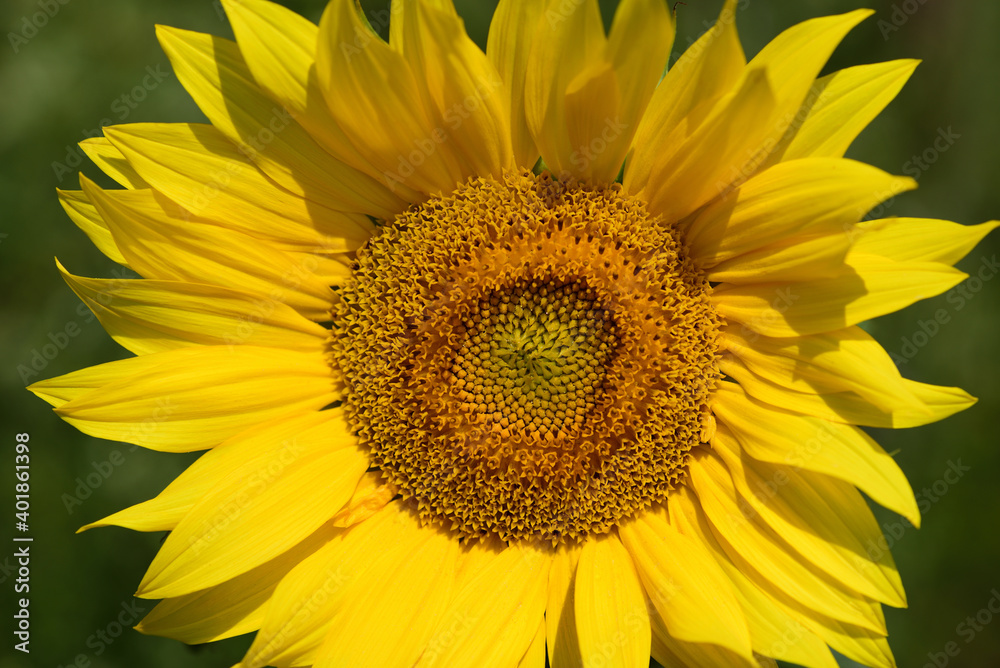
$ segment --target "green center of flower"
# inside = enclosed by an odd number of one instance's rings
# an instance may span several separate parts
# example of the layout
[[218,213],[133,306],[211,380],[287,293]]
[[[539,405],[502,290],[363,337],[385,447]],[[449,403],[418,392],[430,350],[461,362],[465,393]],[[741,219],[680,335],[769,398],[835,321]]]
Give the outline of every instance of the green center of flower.
[[413,499],[422,518],[470,536],[496,535],[503,539],[540,538],[557,543],[604,531],[652,503],[663,500],[681,480],[690,449],[705,441],[711,429],[710,395],[720,375],[717,366],[719,320],[708,299],[709,285],[685,256],[670,227],[647,214],[641,202],[623,195],[619,186],[595,187],[557,182],[525,173],[472,181],[401,214],[358,251],[351,281],[340,290],[332,310],[331,359],[345,381],[347,413],[373,463],[404,497]]
[[609,314],[596,303],[594,293],[580,283],[550,284],[534,281],[500,290],[477,302],[462,320],[465,331],[464,339],[457,349],[452,371],[458,399],[501,431],[509,433],[529,431],[539,436],[567,434],[579,429],[588,413],[595,409],[595,398],[603,382],[610,357],[617,346],[613,322]]

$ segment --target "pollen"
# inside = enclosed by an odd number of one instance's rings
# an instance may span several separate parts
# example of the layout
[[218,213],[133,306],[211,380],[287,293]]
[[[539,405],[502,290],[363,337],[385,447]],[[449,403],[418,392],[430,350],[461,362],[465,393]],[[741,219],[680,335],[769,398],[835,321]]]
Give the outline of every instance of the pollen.
[[709,301],[710,286],[686,256],[675,229],[648,213],[640,200],[623,195],[619,185],[594,186],[522,173],[470,180],[451,193],[414,206],[389,223],[358,252],[350,280],[337,291],[331,317],[330,357],[345,381],[349,420],[384,478],[415,502],[422,518],[467,535],[543,539],[555,544],[602,532],[665,497],[682,480],[689,451],[709,437],[712,423],[709,398],[719,379],[719,319]]

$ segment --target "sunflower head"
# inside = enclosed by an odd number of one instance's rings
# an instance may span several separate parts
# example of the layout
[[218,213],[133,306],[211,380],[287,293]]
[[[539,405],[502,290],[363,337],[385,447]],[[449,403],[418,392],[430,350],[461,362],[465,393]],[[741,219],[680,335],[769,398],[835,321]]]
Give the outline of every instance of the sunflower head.
[[771,658],[818,668],[835,667],[831,648],[867,666],[893,666],[880,604],[905,605],[900,578],[887,551],[867,551],[883,537],[863,495],[918,524],[916,500],[899,466],[861,428],[926,425],[975,403],[963,390],[908,381],[860,324],[951,288],[966,276],[951,267],[999,222],[968,226],[928,219],[863,220],[871,208],[916,183],[843,157],[850,143],[902,86],[917,63],[908,60],[852,67],[817,78],[836,45],[869,11],[815,19],[789,28],[748,62],[735,30],[736,0],[726,0],[718,22],[668,68],[675,18],[662,0],[622,0],[606,32],[596,0],[500,0],[484,51],[469,38],[450,0],[396,0],[385,42],[352,0],[331,1],[318,26],[267,0],[223,0],[237,41],[162,27],[157,32],[177,74],[211,123],[116,125],[82,147],[123,188],[105,190],[88,180],[59,196],[71,218],[107,256],[141,276],[134,280],[64,277],[113,337],[135,356],[35,384],[30,388],[84,433],[166,451],[207,451],[158,496],[92,524],[170,532],[138,588],[140,596],[162,600],[137,628],[194,644],[257,632],[240,666],[647,666],[755,666]]
[[680,480],[690,448],[707,441],[711,393],[720,375],[717,362],[720,319],[708,301],[709,285],[686,256],[668,222],[649,215],[641,202],[623,195],[620,185],[594,186],[525,173],[473,180],[400,215],[359,251],[351,280],[337,293],[330,344],[347,386],[348,410],[377,466],[404,495],[416,499],[422,518],[439,521],[463,535],[560,541],[606,532],[619,521],[663,499]]

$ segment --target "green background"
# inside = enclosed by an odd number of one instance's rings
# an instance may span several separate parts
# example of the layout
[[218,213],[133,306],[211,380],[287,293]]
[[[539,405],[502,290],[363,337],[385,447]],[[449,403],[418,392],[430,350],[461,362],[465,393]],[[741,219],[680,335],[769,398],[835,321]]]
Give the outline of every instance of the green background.
[[[153,496],[195,456],[161,454],[82,436],[22,388],[34,355],[69,327],[64,346],[29,382],[126,356],[82,309],[55,269],[55,255],[76,275],[111,277],[116,269],[61,212],[54,188],[76,188],[76,166],[103,184],[109,184],[86,159],[77,164],[74,143],[97,131],[102,122],[191,121],[205,120],[173,76],[138,93],[148,68],[170,71],[152,32],[156,22],[232,36],[217,2],[106,0],[100,2],[4,0],[0,18],[6,37],[0,47],[0,290],[0,391],[3,509],[0,568],[5,666],[70,666],[80,655],[94,666],[228,666],[237,661],[250,641],[249,636],[199,648],[127,631],[106,645],[96,632],[114,632],[117,618],[134,623],[123,610],[134,603],[148,611],[153,605],[130,597],[163,536],[112,528],[74,535],[76,527]],[[986,280],[969,280],[960,291],[934,298],[877,321],[870,329],[890,352],[900,355],[906,377],[962,387],[981,398],[978,406],[944,422],[912,430],[875,434],[905,470],[925,510],[923,529],[906,528],[894,514],[879,511],[908,592],[909,609],[886,611],[891,643],[900,666],[922,667],[954,641],[959,653],[948,666],[1000,666],[1000,618],[970,638],[958,625],[1000,598],[1000,495],[995,481],[1000,469],[997,430],[1000,396],[995,348],[1000,321],[1000,282]],[[939,217],[970,224],[1000,217],[997,110],[1000,105],[1000,3],[967,0],[876,2],[860,5],[847,0],[782,2],[744,1],[737,21],[749,56],[784,28],[807,18],[869,6],[877,12],[845,40],[826,69],[912,56],[925,60],[901,95],[858,140],[848,155],[897,174],[913,167],[912,157],[932,148],[940,131],[958,138],[919,174],[920,189],[891,203],[885,215]],[[13,444],[18,431],[31,433],[32,491],[31,656],[11,651],[12,566]],[[721,0],[690,0],[680,7],[675,56],[698,37],[717,13]],[[458,3],[473,37],[483,45],[493,4],[468,1]],[[1000,243],[994,235],[958,266],[971,273],[989,266]],[[112,472],[86,497],[66,507],[80,480],[100,470]],[[24,32],[25,24],[47,4],[59,8],[36,33]],[[316,21],[323,3],[304,1],[285,3]],[[925,339],[920,328],[943,308],[948,322]],[[950,465],[969,467],[953,485],[944,481]],[[9,33],[31,36],[15,52]]]

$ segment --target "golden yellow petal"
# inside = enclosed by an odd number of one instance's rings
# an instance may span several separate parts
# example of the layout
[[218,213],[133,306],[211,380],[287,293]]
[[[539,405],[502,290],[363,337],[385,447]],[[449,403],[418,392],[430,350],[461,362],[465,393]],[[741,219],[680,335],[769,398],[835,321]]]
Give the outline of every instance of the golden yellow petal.
[[59,265],[64,278],[73,290],[98,318],[105,329],[119,344],[134,353],[140,355],[196,345],[251,345],[321,353],[328,333],[323,327],[305,318],[283,303],[227,288],[179,281],[96,279],[74,276]]
[[842,157],[855,138],[895,97],[912,74],[920,61],[905,59],[846,68],[819,79],[813,85],[791,128],[792,136],[786,148],[775,151],[775,156],[783,161],[807,157]]
[[874,405],[871,400],[863,397],[854,392],[839,392],[828,394],[820,394],[800,392],[767,380],[749,369],[740,359],[726,357],[720,363],[720,370],[741,384],[748,395],[762,402],[804,414],[840,423],[883,428],[907,428],[936,422],[972,406],[978,400],[959,388],[941,387],[902,379],[906,394],[917,398],[918,403],[913,407],[909,404],[891,411],[887,411]]
[[341,510],[332,517],[331,524],[338,527],[347,528],[366,520],[380,510],[398,494],[398,488],[394,485],[384,482],[380,471],[369,471],[362,476],[350,499]]
[[691,484],[720,544],[727,555],[739,569],[757,582],[767,583],[768,590],[773,588],[783,592],[803,606],[827,616],[878,632],[885,633],[884,622],[870,608],[866,599],[839,586],[822,573],[797,558],[788,544],[755,515],[748,516],[741,510],[732,480],[724,465],[713,456],[707,455],[693,460],[689,466]]
[[431,666],[466,668],[516,665],[532,643],[544,613],[551,555],[529,546],[512,544],[481,565],[480,569],[458,590],[416,665],[421,668]]
[[86,139],[78,144],[87,155],[102,171],[124,187],[132,189],[140,189],[151,187],[138,173],[123,154],[105,137],[97,136]]
[[797,283],[775,283],[756,285],[723,285],[716,289],[711,299],[722,316],[762,335],[776,337],[802,336],[839,330],[879,316],[899,310],[917,301],[943,293],[967,278],[966,274],[943,264],[931,262],[897,262],[876,256],[849,253],[841,275],[836,278]]
[[759,173],[724,198],[709,205],[688,225],[685,234],[692,256],[701,267],[708,268],[749,252],[783,242],[798,235],[820,236],[840,233],[849,241],[858,237],[849,234],[854,224],[879,202],[916,187],[916,182],[909,178],[897,177],[863,163],[843,159],[813,158],[782,163]]
[[554,668],[572,668],[583,665],[575,616],[575,577],[580,551],[577,546],[565,546],[555,551],[552,561],[548,584],[548,600],[545,611],[546,637],[550,665]]
[[679,220],[753,175],[779,143],[818,73],[836,46],[851,28],[872,12],[859,10],[844,15],[812,19],[789,28],[767,45],[745,68],[741,84],[716,102],[704,121],[683,141],[662,148],[662,153],[652,165],[645,193],[651,208],[673,220]]
[[358,152],[376,168],[382,185],[392,191],[401,185],[428,195],[451,192],[458,183],[467,177],[447,141],[449,135],[446,129],[435,124],[433,110],[427,108],[421,90],[421,82],[402,54],[384,42],[365,23],[352,2],[334,2],[327,5],[320,24],[316,61],[318,83],[333,117],[354,144]]
[[96,437],[128,442],[163,451],[182,452],[209,448],[254,425],[284,416],[293,416],[322,408],[337,398],[330,369],[322,355],[247,346],[206,347],[178,349],[142,356],[143,363],[135,373],[111,379],[97,368],[105,384],[81,393],[56,409],[57,414],[83,432]]
[[[842,519],[829,511],[822,497],[804,487],[804,482],[791,467],[773,466],[758,463],[744,455],[734,436],[724,425],[719,425],[712,442],[714,450],[720,454],[728,469],[746,512],[758,514],[764,522],[785,539],[801,556],[846,587],[865,597],[899,607],[906,606],[901,583],[895,568],[880,569],[865,556],[867,550],[861,540],[845,523],[849,518]],[[755,464],[765,472],[773,472],[774,478],[764,477],[757,473]]]
[[332,296],[329,286],[312,272],[312,266],[235,230],[190,220],[187,212],[159,198],[153,191],[104,191],[82,176],[83,189],[109,226],[117,244],[133,269],[145,278],[211,284],[267,296],[270,300],[286,303],[305,316],[318,321],[327,318]]
[[529,129],[525,114],[525,79],[528,67],[528,58],[538,23],[547,3],[543,0],[500,0],[492,18],[487,45],[487,55],[502,78],[510,94],[510,112],[512,148],[515,164],[524,167],[532,167],[540,155]]
[[748,659],[751,654],[751,641],[745,618],[732,590],[732,585],[703,545],[680,533],[661,512],[649,511],[619,526],[619,535],[635,562],[647,596],[665,623],[671,637],[682,641],[718,645]]
[[857,238],[851,250],[852,254],[863,254],[879,256],[897,261],[934,262],[953,265],[963,258],[989,233],[1000,226],[1000,221],[992,221],[976,225],[964,225],[942,220],[907,218],[892,218],[861,222],[856,228]]
[[66,403],[109,384],[127,379],[138,374],[147,372],[161,364],[163,359],[150,356],[140,356],[114,361],[82,369],[56,377],[37,382],[26,388],[54,407],[59,408]]
[[[371,177],[378,184],[381,180],[381,173],[360,154],[332,116],[319,87],[315,66],[319,27],[290,9],[266,0],[224,0],[223,5],[246,63],[256,82],[266,94],[285,108],[319,145],[339,160]],[[371,201],[365,212],[380,218],[391,218],[419,199],[416,192],[397,184],[395,193],[380,186],[367,193]],[[363,44],[359,38],[354,44],[359,47]]]
[[706,272],[707,279],[713,282],[737,284],[763,283],[787,281],[802,282],[836,277],[841,273],[845,259],[851,247],[850,237],[840,231],[835,234],[791,236],[781,242],[751,251],[720,263]]
[[[282,417],[240,432],[205,453],[184,470],[162,491],[155,497],[82,527],[79,532],[101,526],[120,526],[139,531],[171,531],[195,505],[211,491],[219,487],[230,477],[248,477],[259,470],[261,460],[277,447],[285,448],[294,443],[300,434],[322,424],[327,424],[332,417],[329,411],[311,411],[302,415]],[[353,437],[331,443],[331,447],[354,445]]]
[[[704,544],[730,579],[737,597],[746,617],[756,658],[761,656],[773,657],[811,668],[836,668],[837,664],[825,642],[802,624],[798,614],[791,612],[777,604],[768,593],[773,587],[761,588],[736,567],[716,540],[705,514],[698,507],[693,495],[686,491],[671,497],[669,503],[670,513],[680,531]],[[672,643],[673,653],[692,654],[694,648],[678,647]],[[696,649],[703,653],[707,650],[703,646]],[[657,629],[654,623],[654,638]]]
[[357,212],[377,215],[396,210],[399,204],[384,185],[339,160],[320,147],[305,129],[300,126],[285,107],[268,97],[257,85],[236,43],[219,37],[158,25],[157,36],[179,80],[211,122],[271,178],[290,192],[334,210]]
[[57,190],[60,203],[70,218],[88,237],[105,256],[121,265],[128,267],[127,261],[119,249],[107,224],[93,204],[82,191]]
[[[750,175],[743,170],[749,156],[754,156],[760,142],[760,128],[765,127],[774,114],[777,103],[770,79],[764,70],[752,69],[742,80],[739,86],[716,102],[704,121],[688,135],[661,150],[651,168],[647,186],[640,193],[647,201],[652,212],[675,221],[680,220],[711,200],[726,195],[736,183]],[[631,193],[635,186],[626,185]]]
[[660,159],[665,148],[679,144],[701,124],[714,101],[729,91],[739,79],[747,62],[735,28],[737,0],[726,0],[716,23],[688,48],[668,71],[653,93],[646,112],[642,117],[632,142],[632,154],[626,166],[623,183],[627,192],[638,193],[646,188],[653,165]]
[[412,549],[417,549],[431,538],[431,532],[423,530],[400,502],[394,502],[387,505],[372,517],[344,532],[295,566],[278,584],[267,607],[264,622],[241,663],[241,668],[262,668],[266,666],[311,665],[322,642],[331,628],[330,622],[344,604],[344,595],[359,578],[367,577],[376,560],[372,556],[387,552],[387,545],[394,551],[404,553]]
[[432,527],[411,526],[406,529],[418,534],[419,538],[394,539],[391,545],[371,557],[372,563],[339,594],[342,602],[328,623],[329,629],[313,662],[314,668],[338,668],[342,666],[412,666],[429,642],[434,643],[434,634],[452,596],[460,544],[452,535]]
[[251,570],[295,545],[328,521],[348,500],[369,463],[367,451],[350,446],[330,449],[331,442],[354,439],[338,411],[328,411],[330,418],[316,427],[302,432],[282,447],[274,447],[258,459],[256,470],[246,476],[228,477],[196,503],[168,536],[143,578],[137,595],[144,598],[176,597],[213,586]]
[[545,619],[539,621],[539,626],[531,643],[525,654],[518,663],[517,668],[545,668],[546,664],[546,628]]
[[525,109],[528,126],[546,164],[553,173],[598,181],[612,181],[617,178],[651,96],[664,71],[674,35],[673,19],[664,3],[653,0],[627,0],[618,6],[609,36],[605,36],[597,1],[587,0],[576,7],[551,3],[537,25],[529,58],[525,86]]
[[721,346],[738,357],[750,370],[772,382],[799,392],[825,394],[852,391],[866,398],[879,408],[890,414],[896,411],[931,412],[908,387],[893,360],[877,341],[858,326],[837,331],[794,338],[779,338],[763,337],[736,327],[726,328],[721,337]]
[[855,485],[880,504],[902,515],[918,526],[920,519],[915,498],[908,482],[894,459],[861,429],[791,412],[761,403],[749,397],[737,383],[721,383],[713,406],[716,416],[730,428],[748,454],[755,459],[830,475]]
[[284,249],[337,253],[355,250],[370,237],[374,229],[366,216],[335,211],[287,191],[269,179],[219,131],[210,124],[132,124],[105,128],[105,133],[155,189],[176,202],[198,219],[239,231]]
[[615,668],[648,668],[650,652],[650,625],[647,599],[631,556],[615,534],[591,537],[583,544],[576,572],[574,598],[574,612],[583,665],[598,663]]
[[[576,5],[557,5],[551,2],[543,20],[538,21],[528,60],[524,91],[526,121],[542,158],[552,173],[587,177],[591,175],[592,164],[571,141],[568,128],[572,123],[580,136],[586,136],[594,123],[604,124],[606,119],[597,114],[595,118],[569,118],[566,108],[566,96],[575,80],[575,90],[585,89],[594,76],[602,74],[607,40],[596,0],[585,0]],[[617,110],[619,94],[616,79],[612,74],[612,90],[607,90],[607,78],[603,82],[604,108]],[[588,136],[583,149],[589,141]]]
[[607,56],[617,77],[623,113],[622,121],[629,126],[623,134],[622,141],[628,147],[654,92],[664,75],[674,41],[676,27],[674,18],[666,3],[659,0],[622,0],[616,9],[608,35]]
[[514,166],[511,142],[510,113],[510,95],[499,73],[488,58],[469,37],[450,0],[446,0],[438,5],[426,1],[401,3],[402,30],[406,37],[401,50],[411,70],[416,73],[419,87],[436,127],[444,132],[445,139],[436,150],[450,152],[459,164],[463,178],[490,175],[497,177]]
[[263,622],[265,609],[280,579],[301,561],[341,533],[339,529],[323,527],[292,548],[258,567],[215,586],[193,593],[160,601],[135,628],[143,633],[171,638],[190,644],[212,642],[257,630]]

